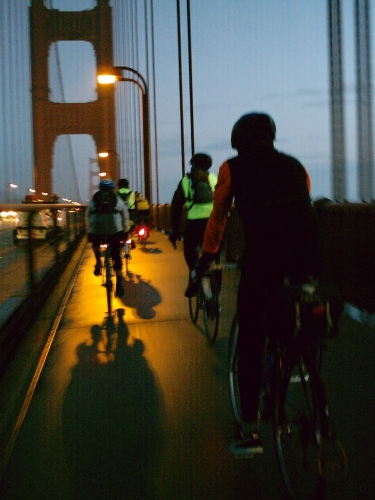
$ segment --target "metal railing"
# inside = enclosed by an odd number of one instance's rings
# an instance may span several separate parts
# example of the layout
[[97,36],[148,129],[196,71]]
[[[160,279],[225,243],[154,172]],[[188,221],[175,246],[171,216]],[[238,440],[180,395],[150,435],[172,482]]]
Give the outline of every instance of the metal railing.
[[34,321],[40,309],[58,282],[64,269],[70,261],[79,244],[87,233],[86,214],[87,206],[76,206],[68,204],[57,204],[35,203],[33,204],[14,204],[0,205],[0,212],[12,212],[18,214],[14,216],[1,216],[1,250],[0,271],[2,276],[0,294],[0,367]]
[[[324,244],[325,260],[326,264],[325,277],[336,284],[340,289],[346,301],[370,313],[375,313],[375,203],[336,203],[318,204],[315,208],[320,223]],[[224,254],[227,262],[236,262],[242,255],[244,248],[244,242],[241,222],[234,205],[231,210],[226,229],[224,244]],[[171,204],[153,205],[151,212],[153,225],[160,230],[168,232],[172,229],[171,222]]]

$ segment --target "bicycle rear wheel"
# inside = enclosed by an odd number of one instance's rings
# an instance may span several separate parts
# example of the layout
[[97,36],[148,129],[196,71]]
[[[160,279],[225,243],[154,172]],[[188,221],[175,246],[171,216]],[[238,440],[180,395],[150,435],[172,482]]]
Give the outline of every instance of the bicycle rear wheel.
[[125,267],[126,275],[130,274],[129,273],[129,262],[131,258],[131,243],[125,243],[124,253],[125,263]]
[[105,280],[106,294],[107,298],[108,316],[112,316],[112,297],[113,293],[112,270],[112,263],[111,259],[110,250],[106,249],[105,260],[105,274],[106,272]]
[[205,329],[207,335],[211,341],[211,342],[215,342],[217,337],[219,324],[220,314],[219,302],[217,296],[214,296],[210,299],[205,299],[203,307],[203,314]]
[[280,372],[278,396],[276,400],[274,423],[274,433],[279,465],[286,486],[292,498],[300,500],[324,499],[325,481],[320,474],[319,465],[319,459],[322,439],[328,436],[328,418],[326,410],[326,404],[321,380],[314,366],[307,367],[302,361],[282,368]]
[[217,337],[219,324],[220,315],[219,292],[216,279],[214,274],[212,274],[207,277],[207,279],[209,298],[207,297],[203,282],[202,280],[203,316],[205,328],[206,333],[211,342],[215,341]]
[[200,297],[200,293],[193,297],[189,297],[189,311],[190,317],[193,323],[196,324],[198,318],[200,305],[201,298]]
[[228,358],[229,380],[229,386],[231,403],[233,412],[236,420],[239,425],[243,424],[242,423],[242,417],[240,401],[240,395],[238,383],[238,352],[237,348],[238,334],[238,325],[237,314],[233,319],[231,327],[228,348]]

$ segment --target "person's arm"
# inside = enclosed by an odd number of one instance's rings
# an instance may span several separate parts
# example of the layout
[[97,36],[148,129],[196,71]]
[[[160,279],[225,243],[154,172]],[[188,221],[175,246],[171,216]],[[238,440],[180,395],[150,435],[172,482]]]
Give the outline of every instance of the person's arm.
[[181,217],[183,209],[185,202],[185,197],[184,192],[182,186],[182,179],[178,185],[173,197],[171,205],[172,229],[175,234],[178,234],[180,225]]
[[122,221],[123,228],[123,232],[128,233],[130,229],[130,220],[128,208],[121,198],[118,198],[118,206]]
[[231,179],[230,168],[228,162],[224,162],[219,170],[218,181],[215,188],[214,195],[213,209],[207,224],[203,241],[203,247],[204,253],[214,255],[219,251],[221,242],[223,238],[225,228],[228,216],[231,206],[233,198],[233,193],[231,183]]

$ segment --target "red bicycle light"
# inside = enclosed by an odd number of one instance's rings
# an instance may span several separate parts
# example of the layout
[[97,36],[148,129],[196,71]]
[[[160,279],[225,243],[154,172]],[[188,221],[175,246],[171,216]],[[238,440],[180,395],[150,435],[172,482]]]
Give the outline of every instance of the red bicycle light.
[[139,236],[144,236],[145,234],[145,230],[144,228],[140,228],[138,232]]

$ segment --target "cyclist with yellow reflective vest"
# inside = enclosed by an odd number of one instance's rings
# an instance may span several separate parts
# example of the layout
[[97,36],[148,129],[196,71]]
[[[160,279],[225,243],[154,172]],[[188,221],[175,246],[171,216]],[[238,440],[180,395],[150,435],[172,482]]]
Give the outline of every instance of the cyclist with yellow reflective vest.
[[170,242],[175,245],[176,241],[180,236],[180,230],[181,220],[184,208],[187,213],[187,220],[183,235],[185,260],[189,269],[189,282],[195,278],[195,270],[198,255],[197,250],[202,244],[203,237],[208,219],[213,208],[213,195],[217,181],[216,174],[208,172],[212,164],[212,158],[208,155],[204,153],[197,153],[190,159],[191,172],[185,175],[179,183],[173,197],[171,206],[172,218],[172,230],[169,235]]
[[118,189],[117,193],[125,203],[127,206],[130,218],[133,222],[136,211],[136,192],[131,190],[129,187],[129,180],[122,178],[124,179],[119,179],[118,184]]

